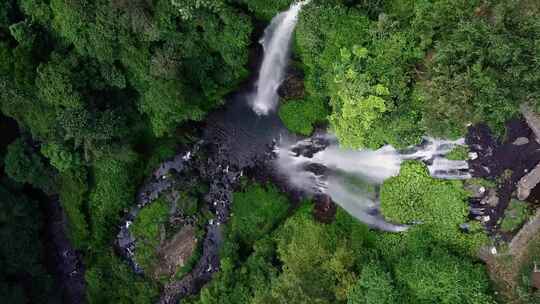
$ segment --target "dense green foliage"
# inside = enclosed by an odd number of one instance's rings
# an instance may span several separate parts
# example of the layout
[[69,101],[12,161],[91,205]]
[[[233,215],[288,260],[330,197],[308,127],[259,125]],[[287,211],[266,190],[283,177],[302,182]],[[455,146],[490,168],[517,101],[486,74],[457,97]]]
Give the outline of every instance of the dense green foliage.
[[457,146],[451,151],[447,154],[446,158],[450,160],[468,160],[469,158],[469,148],[466,146]]
[[[320,224],[313,218],[311,207],[305,204],[281,225],[257,235],[252,247],[241,246],[240,240],[229,240],[227,248],[233,246],[236,250],[226,250],[221,260],[222,268],[217,277],[204,289],[199,297],[192,299],[193,303],[376,303],[491,303],[488,280],[483,266],[467,253],[463,254],[456,250],[452,240],[439,239],[427,225],[402,235],[370,232],[366,227],[339,209],[335,221],[330,224]],[[271,188],[267,190],[252,186],[244,193],[237,193],[235,197],[241,197],[234,202],[255,208],[253,202],[273,196],[275,191]],[[229,233],[235,233],[239,224],[233,221],[245,222],[235,213],[227,228]],[[283,219],[277,212],[274,217],[269,217],[265,216],[267,223],[276,223]],[[466,235],[462,239],[475,237]],[[459,220],[466,220],[464,215]],[[283,200],[277,196],[276,201]],[[261,211],[250,211],[256,214]],[[244,201],[248,197],[252,199]]]
[[91,267],[86,271],[87,291],[87,297],[88,303],[93,304],[106,303],[110,302],[117,303],[129,303],[144,304],[154,302],[158,295],[158,291],[156,286],[133,273],[129,266],[121,261],[111,250],[103,252],[93,263]]
[[55,175],[42,156],[32,150],[25,142],[19,139],[8,146],[7,152],[4,160],[5,170],[9,177],[15,181],[21,183],[27,183],[39,188],[48,193],[52,192],[55,185]]
[[169,207],[166,201],[162,198],[157,200],[148,207],[143,209],[135,220],[131,229],[133,235],[137,241],[137,248],[135,258],[137,262],[144,269],[150,270],[156,258],[156,251],[160,242],[160,230],[163,226],[169,212]]
[[132,164],[135,160],[133,156],[129,154],[129,151],[122,151],[128,155],[122,155],[122,159],[117,159],[111,155],[95,161],[93,173],[95,184],[89,195],[89,203],[90,225],[92,232],[92,242],[98,246],[104,245],[110,239],[113,234],[115,225],[120,218],[121,212],[123,209],[130,205],[134,197],[136,184],[134,185],[131,177],[135,175],[132,171]]
[[63,207],[69,220],[69,226],[67,230],[75,247],[82,249],[89,245],[88,243],[90,235],[89,224],[86,217],[87,205],[88,186],[86,182],[87,172],[83,168],[79,168],[77,171],[71,170],[66,172],[61,175],[61,182],[59,188],[60,199]]
[[55,297],[51,277],[44,268],[43,245],[39,238],[42,223],[38,203],[28,198],[22,193],[11,190],[3,184],[0,187],[0,266],[2,270],[0,274],[0,302],[17,304],[30,303],[61,303],[60,299]]
[[500,225],[501,230],[505,232],[511,232],[519,228],[527,219],[530,214],[528,207],[526,202],[522,202],[517,200],[511,200],[511,201],[505,212],[504,217]]
[[10,177],[19,182],[30,184],[50,194],[58,193],[69,220],[69,235],[75,246],[84,251],[87,272],[89,301],[93,303],[126,303],[136,301],[149,304],[156,295],[152,288],[135,300],[144,283],[134,279],[127,266],[109,251],[121,212],[134,201],[135,188],[160,161],[175,154],[179,138],[157,139],[173,135],[179,125],[192,120],[201,120],[208,111],[221,104],[224,96],[238,85],[247,75],[246,66],[253,20],[247,14],[253,11],[259,18],[268,19],[291,2],[241,1],[81,1],[1,0],[0,5],[0,108],[2,113],[16,119],[25,136],[11,145],[2,160]]
[[382,212],[386,218],[397,223],[414,224],[419,224],[411,229],[426,231],[435,240],[446,243],[449,247],[456,251],[475,256],[478,248],[483,239],[480,235],[461,233],[459,226],[466,221],[468,210],[466,200],[468,194],[463,188],[461,181],[443,181],[431,177],[424,164],[416,162],[407,162],[402,165],[399,176],[390,178],[384,182],[381,191],[381,204]]
[[[42,221],[38,204],[21,193],[21,189],[38,189],[51,196],[58,195],[67,216],[70,240],[84,255],[88,303],[154,303],[159,293],[158,283],[137,275],[111,250],[121,213],[135,201],[136,188],[163,159],[173,156],[193,128],[192,121],[200,121],[248,76],[247,64],[259,27],[294,1],[290,0],[92,0],[0,0],[0,112],[18,121],[21,136],[0,152],[3,169],[10,180],[1,175],[0,252],[0,294],[4,303],[54,303],[41,254],[40,228]],[[461,137],[469,124],[484,122],[502,136],[504,122],[517,115],[520,103],[528,102],[540,109],[540,5],[535,0],[312,0],[301,12],[294,43],[294,57],[305,76],[305,96],[299,100],[285,100],[278,111],[282,122],[293,132],[309,136],[317,125],[327,122],[345,148],[378,148],[387,143],[399,148],[418,143],[422,136]],[[374,233],[340,210],[330,225],[314,221],[308,202],[292,211],[286,197],[271,185],[249,185],[235,193],[231,221],[226,224],[220,271],[213,281],[190,301],[198,303],[350,303],[492,303],[487,276],[475,256],[484,237],[472,223],[470,233],[463,233],[459,226],[467,221],[466,193],[461,182],[434,180],[421,163],[405,162],[399,176],[389,179],[381,187],[382,214],[394,222],[414,224],[406,234]],[[151,265],[167,205],[161,201],[144,210],[134,224],[134,234],[143,242],[136,258],[145,266]],[[198,203],[204,189],[183,189],[179,209],[204,224],[208,216]],[[514,230],[525,214],[519,210],[504,219],[502,230]],[[461,148],[448,155],[452,159],[467,159],[467,150]],[[192,260],[176,274],[183,275],[196,260]]]
[[540,51],[536,42],[540,36],[540,7],[533,1],[523,0],[501,1],[469,1],[423,0],[418,1],[368,1],[355,1],[358,5],[348,7],[340,1],[313,1],[302,13],[296,37],[296,48],[305,66],[307,94],[328,99],[332,108],[330,123],[343,145],[357,147],[378,147],[385,143],[401,146],[414,144],[426,133],[437,136],[462,136],[468,123],[486,122],[501,134],[504,122],[517,113],[519,104],[526,101],[536,102],[538,94],[538,61],[534,60]]
[[315,125],[325,121],[328,114],[324,101],[321,99],[305,99],[303,100],[289,100],[280,106],[279,111],[279,116],[285,125],[290,131],[304,135],[310,135],[313,131]]
[[243,192],[237,192],[234,196],[232,213],[235,215],[231,221],[230,226],[230,231],[227,232],[229,238],[233,239],[249,248],[257,240],[262,238],[274,229],[281,219],[286,215],[288,208],[288,201],[276,188],[270,185],[266,188],[258,185],[251,185]]

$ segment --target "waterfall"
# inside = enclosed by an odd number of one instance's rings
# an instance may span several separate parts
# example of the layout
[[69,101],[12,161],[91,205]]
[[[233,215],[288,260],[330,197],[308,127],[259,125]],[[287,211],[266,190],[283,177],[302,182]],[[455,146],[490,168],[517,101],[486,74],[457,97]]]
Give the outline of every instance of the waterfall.
[[279,14],[273,18],[270,24],[266,29],[263,37],[261,41],[264,49],[264,56],[263,61],[256,84],[256,90],[252,105],[253,110],[260,115],[266,115],[271,111],[275,110],[279,100],[278,91],[279,87],[283,81],[290,53],[291,42],[294,29],[297,22],[299,13],[302,7],[310,1],[295,2],[288,10]]
[[290,184],[310,194],[326,194],[351,215],[372,227],[387,231],[398,232],[406,230],[408,226],[389,223],[380,215],[377,188],[387,179],[398,174],[402,162],[408,160],[418,160],[424,162],[427,166],[431,175],[436,178],[449,179],[463,179],[470,178],[468,163],[464,161],[452,161],[444,157],[457,146],[464,144],[463,140],[453,141],[425,138],[421,145],[409,148],[405,151],[399,151],[388,145],[377,150],[353,150],[340,148],[337,139],[333,136],[325,134],[311,137],[294,143],[283,139],[280,144],[275,150],[277,167],[288,179]]

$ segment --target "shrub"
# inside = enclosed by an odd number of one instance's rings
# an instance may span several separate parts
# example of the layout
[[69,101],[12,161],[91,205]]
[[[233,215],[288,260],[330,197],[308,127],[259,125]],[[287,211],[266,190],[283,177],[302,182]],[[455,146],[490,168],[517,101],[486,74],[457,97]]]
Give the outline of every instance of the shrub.
[[254,242],[273,230],[280,222],[286,214],[289,206],[287,198],[282,194],[272,185],[264,186],[253,184],[243,191],[234,193],[232,212],[232,217],[227,232],[231,240],[235,240],[244,245],[250,248]]
[[134,274],[127,264],[121,261],[111,252],[106,250],[99,255],[97,259],[87,270],[85,275],[87,286],[87,300],[89,304],[114,303],[124,303],[143,304],[152,303],[156,301],[159,295],[157,287]]
[[516,200],[512,200],[504,213],[504,217],[500,227],[502,231],[507,232],[511,232],[517,229],[528,219],[529,213],[527,203]]
[[469,158],[468,154],[469,152],[469,148],[466,146],[456,146],[452,151],[447,154],[446,158],[450,160],[468,160]]
[[372,262],[364,266],[360,275],[360,278],[349,292],[347,304],[392,304],[397,302],[398,298],[391,273],[385,270],[382,266],[375,262]]
[[322,99],[313,98],[309,98],[304,100],[290,100],[281,105],[279,109],[279,116],[284,124],[290,131],[304,135],[310,135],[313,131],[314,125],[325,121],[328,114],[325,103]]
[[167,221],[170,207],[168,203],[164,198],[160,198],[148,206],[141,210],[141,211],[131,227],[131,231],[136,240],[135,260],[139,263],[144,270],[151,271],[157,259],[157,250],[160,243],[160,231],[164,229],[164,225]]
[[59,193],[62,206],[67,216],[69,225],[68,233],[71,240],[76,248],[82,249],[86,246],[89,239],[89,229],[86,216],[87,208],[86,202],[87,202],[88,187],[87,180],[87,173],[83,166],[75,170],[71,170],[63,173],[60,177]]
[[89,200],[89,207],[90,221],[93,241],[97,247],[101,247],[109,239],[113,237],[114,228],[120,218],[122,210],[131,205],[135,198],[135,188],[138,184],[131,179],[134,174],[133,169],[136,162],[136,156],[129,152],[123,151],[122,159],[118,159],[112,155],[106,155],[94,161],[93,166],[93,175],[94,183]]
[[465,234],[460,231],[459,225],[467,221],[468,210],[466,200],[468,196],[461,181],[438,180],[431,177],[425,165],[419,162],[407,162],[402,165],[399,176],[393,177],[384,182],[381,189],[381,207],[383,215],[388,219],[400,223],[417,223],[416,229],[428,231],[432,238],[448,244],[450,248],[463,253],[468,253],[474,256],[481,243],[485,241],[483,234]]

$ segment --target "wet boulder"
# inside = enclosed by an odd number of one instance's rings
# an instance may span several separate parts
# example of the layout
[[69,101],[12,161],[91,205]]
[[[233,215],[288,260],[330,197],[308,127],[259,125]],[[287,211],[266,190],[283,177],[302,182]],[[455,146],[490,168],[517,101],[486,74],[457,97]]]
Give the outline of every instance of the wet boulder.
[[529,139],[525,137],[520,137],[516,139],[513,143],[513,145],[515,145],[520,146],[525,145],[529,143]]
[[496,207],[499,203],[499,197],[498,197],[496,192],[494,189],[490,189],[488,192],[488,194],[481,200],[481,204],[483,205],[487,205],[491,207]]
[[483,186],[475,184],[470,184],[465,186],[465,189],[470,193],[472,198],[478,199],[483,198],[486,194],[486,188]]

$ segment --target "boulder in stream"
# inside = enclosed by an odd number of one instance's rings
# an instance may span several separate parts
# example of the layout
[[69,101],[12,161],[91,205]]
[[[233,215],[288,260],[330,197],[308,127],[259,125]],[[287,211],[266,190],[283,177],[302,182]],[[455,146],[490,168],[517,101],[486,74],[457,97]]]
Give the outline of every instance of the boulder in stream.
[[499,203],[499,196],[498,198],[497,193],[494,189],[490,189],[488,192],[488,194],[482,199],[481,204],[483,205],[487,205],[491,207],[496,207]]
[[520,146],[525,145],[529,143],[529,139],[525,137],[520,137],[516,139],[513,143],[513,145],[515,145]]

